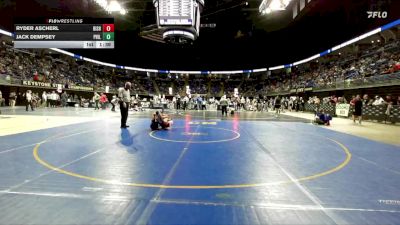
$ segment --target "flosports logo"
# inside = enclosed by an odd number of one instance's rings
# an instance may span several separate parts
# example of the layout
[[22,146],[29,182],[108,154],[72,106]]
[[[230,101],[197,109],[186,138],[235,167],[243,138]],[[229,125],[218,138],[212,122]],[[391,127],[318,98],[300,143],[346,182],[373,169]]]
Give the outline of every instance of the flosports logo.
[[387,18],[387,12],[385,11],[367,11],[368,17],[369,18]]

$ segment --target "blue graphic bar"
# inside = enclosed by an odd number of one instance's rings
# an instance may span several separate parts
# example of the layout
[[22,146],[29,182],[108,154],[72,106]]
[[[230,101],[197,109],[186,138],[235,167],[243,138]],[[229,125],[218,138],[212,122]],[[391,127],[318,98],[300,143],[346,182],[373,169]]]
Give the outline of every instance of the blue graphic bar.
[[391,28],[395,26],[400,25],[400,19],[397,20],[392,22],[381,27],[382,32],[383,31]]
[[79,55],[75,54],[74,55],[73,57],[76,59],[82,59],[83,57]]
[[320,57],[324,56],[330,53],[331,53],[331,49],[329,49],[325,51],[321,53],[320,52]]

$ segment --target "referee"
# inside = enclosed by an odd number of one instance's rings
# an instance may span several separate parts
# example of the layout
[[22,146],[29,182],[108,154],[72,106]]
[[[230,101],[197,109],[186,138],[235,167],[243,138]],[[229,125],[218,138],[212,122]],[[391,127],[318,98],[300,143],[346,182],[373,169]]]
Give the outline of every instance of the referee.
[[126,125],[127,120],[130,101],[130,94],[131,84],[130,82],[126,82],[124,88],[119,88],[118,93],[119,101],[120,105],[121,119],[121,128],[127,128],[130,127]]

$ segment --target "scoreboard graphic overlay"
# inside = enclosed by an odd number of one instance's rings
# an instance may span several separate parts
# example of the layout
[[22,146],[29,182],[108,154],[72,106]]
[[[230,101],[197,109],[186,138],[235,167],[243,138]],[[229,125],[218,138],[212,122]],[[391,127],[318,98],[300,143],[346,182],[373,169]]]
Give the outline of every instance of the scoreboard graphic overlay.
[[30,18],[17,18],[14,22],[14,48],[51,48],[74,49],[114,49],[114,18],[40,18],[36,19]]

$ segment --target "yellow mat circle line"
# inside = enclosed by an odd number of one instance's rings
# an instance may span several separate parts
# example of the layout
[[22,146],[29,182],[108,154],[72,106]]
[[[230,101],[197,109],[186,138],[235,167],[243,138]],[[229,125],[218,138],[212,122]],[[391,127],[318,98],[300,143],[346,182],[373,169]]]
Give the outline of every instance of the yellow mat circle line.
[[74,177],[92,181],[101,183],[127,186],[149,188],[174,189],[221,189],[244,188],[264,187],[266,186],[288,184],[316,179],[333,173],[338,171],[344,168],[351,160],[352,156],[348,148],[341,143],[333,139],[327,138],[329,140],[339,145],[346,155],[346,157],[344,161],[335,167],[329,170],[316,174],[304,177],[298,178],[293,180],[272,182],[266,183],[242,184],[220,185],[167,185],[157,184],[135,183],[131,183],[112,180],[108,180],[87,176],[64,170],[60,168],[56,167],[41,159],[38,153],[40,145],[46,142],[39,143],[34,147],[33,152],[33,157],[37,162],[51,170],[57,171],[57,172]]

